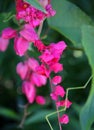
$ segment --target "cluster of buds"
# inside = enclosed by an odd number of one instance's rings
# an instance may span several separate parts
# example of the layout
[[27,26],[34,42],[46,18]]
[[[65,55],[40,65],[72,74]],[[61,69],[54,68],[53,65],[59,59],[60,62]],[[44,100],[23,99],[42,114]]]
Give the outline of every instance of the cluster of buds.
[[45,18],[50,17],[55,15],[55,11],[53,10],[51,5],[50,2],[51,1],[45,0],[38,0],[41,5],[42,5],[45,10],[46,13],[44,13],[41,11],[37,9],[31,5],[26,2],[25,2],[22,0],[15,0],[17,1],[16,4],[16,8],[17,12],[16,17],[18,20],[22,19],[27,23],[29,23],[32,27],[36,27],[36,26],[40,25],[40,24]]
[[[57,74],[59,72],[63,70],[63,65],[60,63],[59,62],[62,54],[66,47],[66,45],[64,41],[61,41],[57,43],[51,43],[47,46],[42,42],[39,36],[35,30],[38,25],[39,27],[41,23],[47,18],[55,15],[55,10],[53,10],[49,0],[38,0],[38,1],[43,8],[45,9],[45,13],[37,9],[31,5],[27,2],[23,0],[16,0],[16,18],[19,22],[20,24],[20,21],[23,21],[23,25],[22,23],[20,30],[17,30],[10,27],[4,29],[0,37],[0,51],[5,51],[7,48],[9,43],[9,39],[14,38],[14,49],[17,55],[22,56],[24,56],[28,50],[32,42],[34,45],[38,50],[41,53],[39,57],[40,63],[35,59],[28,56],[28,59],[23,62],[18,63],[16,69],[17,73],[23,81],[22,86],[22,91],[26,96],[28,100],[29,103],[34,103],[32,102],[36,101],[36,103],[43,105],[47,102],[46,101],[44,97],[40,95],[37,95],[37,87],[40,87],[45,85],[47,81],[47,77],[50,81],[51,85],[51,89],[52,91],[50,95],[53,101],[54,100],[55,102],[57,107],[64,107],[69,108],[72,103],[68,100],[59,100],[59,97],[63,98],[65,95],[65,91],[64,89],[60,84],[62,80],[62,77]],[[67,115],[65,114],[59,119],[60,123],[67,124],[69,121],[69,119]],[[54,76],[51,80],[50,76],[52,72],[55,73],[55,78]]]

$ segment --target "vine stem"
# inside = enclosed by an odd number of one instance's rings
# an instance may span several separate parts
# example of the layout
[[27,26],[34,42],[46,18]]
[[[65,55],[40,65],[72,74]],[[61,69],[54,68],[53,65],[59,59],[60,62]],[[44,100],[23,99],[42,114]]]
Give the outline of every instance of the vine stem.
[[[56,101],[55,103],[57,114],[58,119],[59,129],[62,130],[61,123],[59,121],[60,116],[59,112],[58,107],[56,104]],[[51,85],[51,91],[55,90],[54,89],[54,87],[51,81],[51,77],[49,77],[50,87]]]
[[[85,89],[90,81],[93,77],[93,75],[91,75],[87,82],[86,82],[84,86],[80,87],[77,87],[67,88],[66,93],[65,101],[69,100],[68,99],[69,91],[74,90],[76,90]],[[56,114],[61,112],[66,111],[67,107],[66,109],[66,104],[65,107],[62,109],[56,111],[47,115],[46,116],[45,118],[51,130],[54,130],[48,118]],[[66,101],[65,103],[67,103]]]
[[58,122],[60,130],[62,130],[61,124],[59,120],[60,116],[59,112],[58,112],[59,110],[57,105],[56,104],[56,109],[58,113],[57,113],[58,115]]
[[81,51],[84,52],[84,50],[85,49],[81,48],[77,47],[79,48],[75,47],[68,46],[67,48],[71,50]]
[[19,125],[19,128],[23,128],[23,126],[27,116],[28,116],[29,113],[27,111],[29,103],[28,105],[28,103],[24,106],[20,106],[24,108],[24,113],[21,121]]
[[39,37],[42,31],[43,25],[43,23],[45,21],[42,21],[38,29],[38,32],[37,33]]

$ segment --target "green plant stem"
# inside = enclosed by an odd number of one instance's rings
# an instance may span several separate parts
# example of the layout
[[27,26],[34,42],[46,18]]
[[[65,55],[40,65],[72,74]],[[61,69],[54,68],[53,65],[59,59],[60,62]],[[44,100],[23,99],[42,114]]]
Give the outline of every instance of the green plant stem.
[[43,25],[43,23],[45,21],[42,21],[38,29],[38,32],[37,33],[39,37],[42,31]]
[[23,128],[24,123],[26,119],[26,117],[30,114],[27,112],[28,106],[30,104],[27,103],[24,107],[23,105],[24,111],[24,113],[21,121],[19,125],[19,128]]
[[80,51],[84,52],[84,49],[82,48],[76,47],[72,47],[68,46],[67,49]]
[[[60,116],[58,108],[56,104],[56,101],[55,103],[57,114],[58,119],[59,129],[62,130],[61,123],[59,121]],[[54,87],[51,81],[51,77],[49,77],[50,87],[51,85],[51,90],[53,93]],[[52,129],[52,128],[51,127],[51,129]]]

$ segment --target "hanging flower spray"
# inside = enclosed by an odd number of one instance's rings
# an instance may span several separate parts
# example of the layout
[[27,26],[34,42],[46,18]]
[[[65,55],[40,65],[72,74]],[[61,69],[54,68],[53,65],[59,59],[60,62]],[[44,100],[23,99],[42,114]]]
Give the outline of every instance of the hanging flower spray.
[[[46,100],[44,96],[40,95],[37,94],[37,88],[44,86],[47,82],[47,78],[49,80],[51,91],[50,95],[49,95],[54,102],[56,107],[56,112],[47,115],[46,118],[51,130],[53,130],[52,126],[48,118],[56,113],[58,117],[59,129],[62,130],[61,124],[66,124],[69,122],[69,118],[67,114],[62,114],[64,115],[60,116],[60,112],[65,111],[70,107],[72,103],[68,98],[68,92],[71,90],[78,89],[82,89],[86,87],[91,78],[88,81],[85,85],[86,86],[75,88],[68,88],[65,93],[65,91],[64,87],[59,84],[62,82],[62,77],[57,73],[63,71],[63,66],[60,62],[60,59],[63,53],[67,46],[65,42],[64,41],[60,41],[56,43],[50,43],[49,45],[45,45],[41,39],[40,36],[42,29],[44,20],[48,18],[53,17],[56,13],[56,12],[52,7],[50,0],[38,0],[39,3],[45,11],[45,12],[42,11],[31,5],[28,1],[20,0],[15,0],[16,4],[16,20],[17,20],[20,27],[21,28],[17,30],[10,27],[5,28],[2,32],[1,36],[0,37],[0,51],[4,51],[7,49],[9,42],[10,39],[14,39],[14,50],[17,55],[21,57],[24,56],[26,57],[26,60],[17,64],[16,71],[22,80],[22,91],[25,95],[27,99],[29,104],[33,104],[35,102],[38,104],[42,105],[46,104]],[[34,58],[29,56],[27,53],[32,43],[40,53],[40,56],[38,57],[39,61]],[[24,122],[23,119],[20,125],[21,126],[22,126]],[[54,73],[54,77],[51,77],[51,73]],[[36,31],[37,29],[38,27],[38,31]]]

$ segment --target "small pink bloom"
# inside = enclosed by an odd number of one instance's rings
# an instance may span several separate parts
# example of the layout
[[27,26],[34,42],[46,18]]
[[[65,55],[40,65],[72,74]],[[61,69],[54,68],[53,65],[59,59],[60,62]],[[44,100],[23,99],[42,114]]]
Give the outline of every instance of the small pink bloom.
[[71,105],[73,103],[68,100],[63,100],[56,103],[56,104],[58,107],[63,106],[63,107],[66,106],[66,108],[69,108]]
[[69,120],[69,119],[68,115],[64,114],[61,118],[60,116],[59,122],[60,120],[60,123],[64,124],[68,124]]
[[42,42],[41,40],[37,40],[34,42],[34,46],[37,47],[37,48],[40,52],[44,50],[46,47]]
[[20,11],[18,15],[16,15],[17,20],[18,19],[22,17],[26,17],[26,12],[24,11]]
[[14,49],[17,55],[22,56],[23,56],[28,49],[29,48],[29,44],[27,40],[26,40],[22,37],[17,37],[14,42]]
[[46,7],[46,11],[48,12],[47,17],[50,17],[55,15],[56,13],[56,11],[52,9],[51,3],[50,5],[49,3]]
[[52,82],[55,86],[56,85],[60,83],[61,83],[62,79],[62,77],[60,76],[55,76],[54,78],[53,76]]
[[45,52],[43,52],[43,53],[39,58],[44,62],[48,64],[48,63],[52,61],[54,57],[49,50],[45,50]]
[[24,0],[16,0],[16,8],[17,12],[19,12],[23,10],[27,10],[25,9],[30,6],[29,5],[28,3],[23,1]]
[[50,95],[52,99],[53,100],[57,101],[58,100],[58,96],[54,93],[51,93]]
[[45,98],[42,96],[36,96],[36,103],[40,105],[44,105],[46,102]]
[[41,66],[37,67],[36,71],[38,72],[36,73],[46,76],[48,78],[51,72],[50,70],[45,67],[46,66],[42,64]]
[[46,84],[46,80],[47,80],[46,76],[41,75],[36,73],[32,73],[31,78],[31,82],[38,87],[42,87],[41,86]]
[[55,72],[56,73],[57,73],[63,70],[63,65],[59,63],[55,63],[50,66],[51,70]]
[[37,60],[33,58],[29,58],[27,61],[27,64],[30,69],[34,71],[36,71],[36,69],[39,65],[38,61]]
[[34,20],[33,18],[32,22],[30,19],[30,25],[31,23],[32,27],[36,28],[34,27],[37,27],[39,24],[40,26],[41,20],[37,19]]
[[9,41],[8,39],[3,39],[5,38],[0,37],[0,51],[4,51],[2,52],[6,51],[7,47],[8,47]]
[[39,38],[33,27],[29,24],[26,24],[24,27],[24,29],[20,31],[20,35],[24,37],[27,41],[32,42],[34,42],[39,39]]
[[61,41],[57,43],[51,43],[49,46],[50,52],[53,53],[54,56],[58,56],[59,57],[66,48],[67,46],[64,41]]
[[58,96],[64,97],[65,93],[64,88],[61,86],[59,85],[55,87],[55,89],[54,94]]
[[16,68],[17,74],[19,74],[22,80],[25,79],[28,69],[27,65],[21,62],[19,63],[18,63]]
[[10,39],[15,37],[16,35],[16,30],[15,30],[10,27],[6,28],[2,31],[2,37],[5,39]]
[[29,102],[29,103],[33,103],[35,99],[36,94],[36,90],[34,86],[29,82],[28,81],[24,81],[22,86],[22,90],[23,92],[26,96]]

